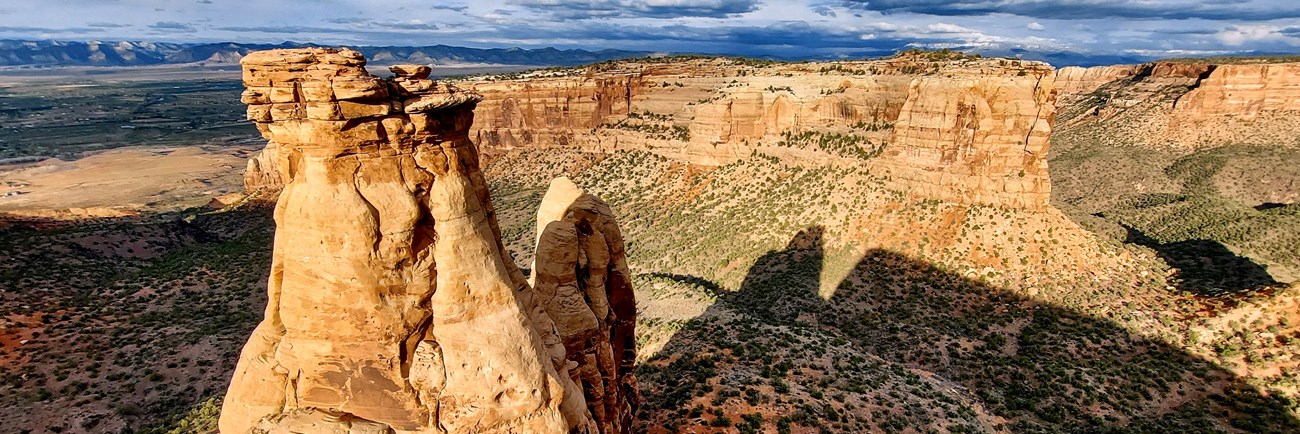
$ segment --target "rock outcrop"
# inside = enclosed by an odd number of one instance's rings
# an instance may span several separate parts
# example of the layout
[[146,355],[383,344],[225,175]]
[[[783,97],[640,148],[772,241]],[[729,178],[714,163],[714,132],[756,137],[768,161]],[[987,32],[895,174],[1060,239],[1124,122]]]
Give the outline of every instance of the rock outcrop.
[[270,143],[257,167],[277,171],[260,179],[284,184],[274,213],[277,224],[267,310],[242,353],[224,403],[220,424],[222,432],[511,433],[627,433],[637,400],[631,366],[635,356],[635,308],[616,224],[599,200],[580,194],[561,215],[558,207],[547,207],[554,219],[541,235],[536,291],[504,251],[476,149],[468,134],[479,95],[428,79],[428,66],[396,66],[393,79],[382,80],[366,73],[364,58],[356,51],[319,48],[255,52],[243,59],[248,114]]
[[1244,119],[1255,119],[1263,112],[1300,111],[1300,63],[1281,64],[1241,64],[1223,65],[1211,68],[1193,89],[1177,100],[1174,106],[1175,112],[1188,112],[1203,117],[1234,116]]
[[934,198],[962,203],[992,203],[1030,209],[1047,208],[1051,190],[1047,162],[1047,152],[1055,114],[1054,73],[1049,67],[1043,66],[1023,75],[1008,77],[928,77],[914,80],[895,127],[891,146],[879,164],[901,179],[897,186]]
[[598,65],[582,70],[545,71],[519,77],[488,77],[464,83],[486,96],[471,134],[486,150],[501,151],[524,147],[572,146],[602,152],[623,149],[647,150],[689,163],[717,166],[760,153],[803,162],[869,164],[888,172],[895,188],[921,197],[1036,209],[1046,205],[1051,186],[1046,170],[1047,139],[1055,113],[1054,72],[1047,64],[1004,59],[957,58],[932,61],[920,56],[903,56],[886,60],[797,64],[763,64],[725,59],[626,62]]
[[1059,69],[1054,82],[1058,92],[1065,95],[1084,94],[1091,93],[1106,84],[1116,80],[1131,78],[1141,73],[1145,65],[1109,65],[1111,66],[1088,67],[1088,68],[1073,66]]
[[273,202],[284,186],[278,166],[277,147],[269,146],[248,159],[243,178],[244,190],[248,196],[257,200],[268,200]]
[[617,433],[630,431],[634,408],[625,403],[638,401],[635,379],[631,374],[636,357],[635,335],[636,307],[621,232],[609,206],[598,198],[583,191],[565,177],[552,182],[539,207],[537,218],[536,258],[530,280],[539,301],[555,324],[570,361],[577,364],[575,379],[584,384],[589,410],[601,424],[601,432]]
[[1087,68],[1063,68],[1057,75],[1058,106],[1062,112],[1064,125],[1096,128],[1082,133],[1092,135],[1104,135],[1125,144],[1166,148],[1196,149],[1234,143],[1243,143],[1273,146],[1281,144],[1300,144],[1300,122],[1296,116],[1300,110],[1300,63],[1252,63],[1247,59],[1233,63],[1167,62]]

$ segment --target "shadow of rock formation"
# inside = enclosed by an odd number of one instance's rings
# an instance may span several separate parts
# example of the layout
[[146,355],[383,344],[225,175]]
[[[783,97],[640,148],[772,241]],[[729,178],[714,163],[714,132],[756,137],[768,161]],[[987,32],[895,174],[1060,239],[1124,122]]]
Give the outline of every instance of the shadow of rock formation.
[[1139,245],[1153,249],[1166,263],[1179,270],[1177,277],[1180,289],[1203,295],[1220,295],[1251,290],[1278,283],[1265,268],[1248,258],[1237,255],[1218,241],[1201,239],[1167,243],[1162,243],[1148,236],[1136,228],[1121,224],[1127,232],[1124,242]]
[[[884,249],[866,251],[830,295],[820,284],[825,254],[819,226],[800,231],[784,249],[765,254],[752,266],[739,291],[724,294],[702,315],[688,322],[640,372],[645,402],[639,418],[651,432],[673,432],[688,424],[724,426],[741,416],[741,432],[766,432],[774,422],[780,432],[814,432],[801,427],[819,427],[829,432],[925,432],[1056,432],[1296,432],[1300,424],[1288,411],[1292,404],[1285,397],[1266,395],[1216,364],[1164,343],[1140,337],[1120,325],[1068,307],[1048,304],[942,270],[926,262]],[[745,414],[766,402],[767,414]],[[825,336],[821,340],[807,341],[809,332]]]

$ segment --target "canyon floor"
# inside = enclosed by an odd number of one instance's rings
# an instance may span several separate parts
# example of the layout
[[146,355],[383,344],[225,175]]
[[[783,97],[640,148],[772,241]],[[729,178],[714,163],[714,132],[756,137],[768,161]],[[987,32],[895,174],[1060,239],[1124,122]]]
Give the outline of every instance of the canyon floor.
[[[1123,122],[1088,123],[1083,106],[1064,110],[1052,140],[1053,206],[1035,211],[910,198],[884,176],[862,167],[756,153],[719,166],[688,164],[642,149],[601,152],[574,147],[485,151],[485,167],[504,240],[520,267],[530,267],[537,207],[551,177],[568,176],[611,204],[624,230],[640,308],[641,394],[638,432],[1295,432],[1299,427],[1300,304],[1297,195],[1295,186],[1297,147],[1250,144],[1194,149],[1169,149],[1094,140],[1128,127]],[[31,193],[0,198],[0,213],[22,210],[0,233],[0,424],[21,433],[210,432],[240,347],[259,320],[264,303],[273,229],[269,206],[250,203],[226,208],[202,206],[238,187],[246,151],[258,133],[239,119],[239,83],[227,77],[190,79],[21,83],[0,86],[1,188]],[[120,215],[66,217],[77,207],[128,210]]]

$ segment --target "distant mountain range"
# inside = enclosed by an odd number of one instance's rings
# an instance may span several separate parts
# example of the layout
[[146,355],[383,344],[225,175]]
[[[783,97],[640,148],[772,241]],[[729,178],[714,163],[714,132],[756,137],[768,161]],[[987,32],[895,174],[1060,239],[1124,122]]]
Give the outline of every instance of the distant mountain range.
[[[318,45],[287,42],[280,44],[212,43],[167,43],[120,41],[44,41],[0,40],[0,66],[138,66],[200,62],[221,63],[237,63],[242,56],[252,51],[277,48],[294,48]],[[363,53],[373,63],[383,64],[402,63],[447,64],[482,63],[513,65],[539,65],[554,66],[577,65],[610,60],[648,56],[650,52],[611,50],[590,51],[577,49],[563,50],[552,48],[533,49],[511,48],[483,49],[436,45],[417,47],[393,46],[357,46],[353,48]]]

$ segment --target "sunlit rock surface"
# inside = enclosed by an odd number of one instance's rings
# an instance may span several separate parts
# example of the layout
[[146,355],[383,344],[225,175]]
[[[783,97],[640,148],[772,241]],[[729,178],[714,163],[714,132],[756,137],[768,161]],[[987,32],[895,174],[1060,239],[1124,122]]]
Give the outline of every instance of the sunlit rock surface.
[[[598,201],[586,196],[556,218],[577,232],[545,234],[538,266],[571,286],[559,291],[543,277],[536,292],[501,247],[499,229],[469,130],[480,95],[430,80],[427,66],[394,66],[394,78],[382,80],[365,72],[365,59],[356,51],[320,48],[255,52],[243,60],[249,118],[270,142],[267,152],[249,166],[275,171],[248,175],[265,186],[284,185],[274,212],[277,225],[266,315],[245,347],[225,399],[220,423],[222,432],[630,433],[630,415],[637,404],[631,368],[635,306],[622,257],[622,241],[607,207],[588,207]],[[572,288],[579,288],[590,298],[572,297]],[[576,285],[566,277],[578,275],[586,279]]]

